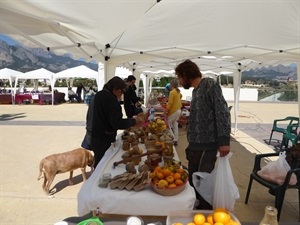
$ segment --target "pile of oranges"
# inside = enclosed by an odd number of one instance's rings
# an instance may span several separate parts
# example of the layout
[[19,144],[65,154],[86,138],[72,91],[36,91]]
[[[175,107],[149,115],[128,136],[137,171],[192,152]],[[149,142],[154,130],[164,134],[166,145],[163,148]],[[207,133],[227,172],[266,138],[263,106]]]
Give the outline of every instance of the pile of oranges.
[[204,214],[200,213],[196,213],[193,217],[193,221],[190,222],[185,224],[181,223],[174,223],[171,225],[240,225],[240,223],[233,220],[227,210],[223,208],[217,208],[210,214],[206,216]]
[[151,177],[151,182],[161,188],[175,188],[184,184],[187,180],[188,176],[184,169],[177,165],[172,165],[174,166],[163,166],[165,167],[159,166],[155,167],[155,168],[149,175],[150,179]]

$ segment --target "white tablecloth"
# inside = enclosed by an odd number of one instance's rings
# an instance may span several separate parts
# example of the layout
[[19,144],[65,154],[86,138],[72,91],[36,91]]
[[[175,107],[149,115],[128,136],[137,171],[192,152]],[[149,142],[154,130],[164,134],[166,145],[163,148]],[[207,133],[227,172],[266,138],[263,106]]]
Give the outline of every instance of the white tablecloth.
[[[147,185],[144,189],[139,192],[115,189],[105,188],[98,188],[98,182],[104,173],[110,173],[114,176],[125,172],[125,165],[121,164],[114,168],[113,167],[113,162],[121,160],[121,156],[124,152],[121,147],[122,143],[121,139],[119,135],[114,146],[112,145],[110,149],[106,153],[92,174],[84,183],[78,194],[77,198],[78,204],[77,208],[79,216],[83,216],[91,211],[99,209],[101,213],[106,214],[135,215],[162,216],[167,216],[169,211],[178,210],[189,210],[193,209],[195,198],[195,193],[193,188],[188,183],[182,192],[173,196],[162,196],[153,191],[151,185]],[[141,160],[145,160],[144,156]]]

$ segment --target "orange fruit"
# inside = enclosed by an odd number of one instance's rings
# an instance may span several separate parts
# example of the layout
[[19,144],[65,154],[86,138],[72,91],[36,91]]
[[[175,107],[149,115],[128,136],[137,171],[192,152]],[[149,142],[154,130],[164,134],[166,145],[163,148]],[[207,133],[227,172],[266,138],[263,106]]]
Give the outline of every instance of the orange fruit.
[[167,168],[163,168],[161,171],[164,175],[165,177],[170,176],[172,172]]
[[206,219],[209,224],[212,225],[214,224],[213,215],[212,213],[208,215]]
[[223,225],[232,225],[233,220],[231,220],[225,224]]
[[227,223],[224,225],[240,225],[238,222],[234,221],[232,219]]
[[156,177],[159,179],[163,179],[164,177],[163,173],[159,172],[156,172]]
[[165,178],[168,183],[170,184],[174,182],[174,180],[173,176],[169,175],[171,176],[168,176]]
[[157,183],[158,187],[164,188],[169,186],[167,185],[169,185],[167,181],[163,179],[159,180],[159,182]]
[[204,223],[202,224],[204,225],[212,225],[210,223],[206,222]]
[[158,167],[155,167],[154,171],[156,172],[160,172],[161,170],[161,166],[156,166]]
[[174,183],[178,186],[183,184],[184,182],[180,179],[176,179]]
[[181,179],[181,174],[177,172],[173,174],[173,176],[174,180],[179,179]]
[[229,214],[225,212],[219,211],[215,212],[213,214],[213,219],[215,222],[219,222],[225,224],[229,222],[230,222],[231,219]]
[[224,224],[220,222],[216,222],[216,223],[213,224],[215,225],[224,225]]
[[149,175],[149,179],[150,177],[151,179],[155,177],[155,173],[153,172],[152,171]]
[[182,168],[178,168],[177,171],[179,174],[183,174],[184,173],[184,169]]
[[193,222],[189,222],[189,223],[186,224],[188,225],[197,225]]
[[168,185],[168,188],[176,188],[178,186],[176,184],[172,183]]
[[213,210],[215,211],[213,212],[223,212],[228,213],[228,210],[224,208],[217,208]]
[[196,225],[203,225],[203,224],[205,221],[206,220],[204,215],[202,213],[198,213],[194,215],[193,220],[195,224]]

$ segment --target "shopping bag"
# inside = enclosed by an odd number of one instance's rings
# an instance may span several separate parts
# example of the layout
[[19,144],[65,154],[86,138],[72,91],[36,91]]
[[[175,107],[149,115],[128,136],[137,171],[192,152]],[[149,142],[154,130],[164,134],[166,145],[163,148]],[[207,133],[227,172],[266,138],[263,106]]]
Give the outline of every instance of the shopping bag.
[[[259,171],[257,173],[258,175],[268,181],[274,182],[275,183],[281,185],[284,183],[287,173],[291,168],[287,161],[286,160],[286,151],[284,151],[279,153],[279,157],[276,161],[272,161],[268,163]],[[297,182],[297,178],[295,174],[292,174],[289,184],[294,186]]]
[[215,184],[215,177],[216,170],[213,170],[212,173],[202,172],[194,172],[192,176],[192,179],[194,187],[198,193],[202,196],[202,198],[210,204],[212,205],[213,201],[214,188]]
[[230,153],[223,157],[220,157],[218,153],[217,158],[218,163],[217,167],[216,167],[214,195],[213,196],[213,208],[226,208],[227,210],[232,212],[234,209],[235,201],[240,198],[239,191],[237,185],[235,184],[229,160],[232,155],[231,151]]

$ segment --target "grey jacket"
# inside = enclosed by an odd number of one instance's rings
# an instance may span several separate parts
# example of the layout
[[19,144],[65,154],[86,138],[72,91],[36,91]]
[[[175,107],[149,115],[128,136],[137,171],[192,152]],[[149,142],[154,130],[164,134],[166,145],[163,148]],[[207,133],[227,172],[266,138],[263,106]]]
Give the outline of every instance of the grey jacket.
[[194,150],[216,150],[219,146],[230,145],[231,121],[230,111],[229,110],[226,102],[223,96],[221,88],[217,82],[210,78],[203,78],[198,87],[193,90],[190,112],[188,129],[187,132],[187,137],[189,144],[188,148]]

